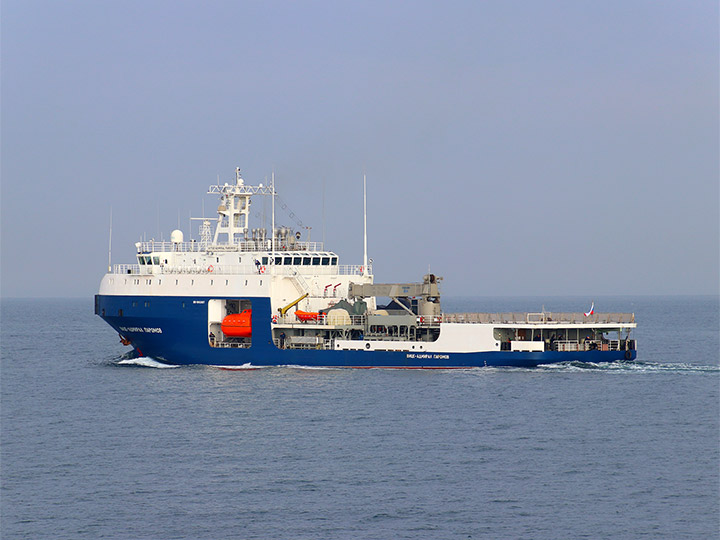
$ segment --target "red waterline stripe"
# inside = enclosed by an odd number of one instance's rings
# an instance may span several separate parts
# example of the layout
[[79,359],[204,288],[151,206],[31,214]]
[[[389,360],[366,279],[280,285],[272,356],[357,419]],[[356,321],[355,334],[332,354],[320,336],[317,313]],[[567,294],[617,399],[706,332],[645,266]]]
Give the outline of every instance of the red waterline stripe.
[[446,367],[426,366],[428,367],[422,366],[347,366],[348,368],[353,369],[385,369],[408,370],[438,370],[461,369],[468,369],[476,366],[450,366]]
[[[304,368],[302,367],[313,368],[342,369],[381,369],[404,370],[441,370],[464,369],[472,369],[479,366],[462,366],[442,367],[402,366],[305,366],[299,365],[292,367]],[[254,366],[249,368],[221,366],[212,366],[218,369],[228,371],[254,371],[262,368],[273,367],[281,367],[279,366]]]

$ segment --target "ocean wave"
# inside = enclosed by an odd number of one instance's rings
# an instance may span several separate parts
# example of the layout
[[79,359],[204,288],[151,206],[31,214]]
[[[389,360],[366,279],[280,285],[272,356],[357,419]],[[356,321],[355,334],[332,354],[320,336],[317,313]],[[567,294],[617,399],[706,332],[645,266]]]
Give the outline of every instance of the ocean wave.
[[[543,364],[533,368],[506,367],[498,366],[438,369],[430,369],[426,371],[437,371],[449,373],[464,373],[487,374],[493,372],[547,372],[570,373],[606,372],[611,373],[685,373],[689,374],[720,373],[720,366],[700,365],[685,363],[668,363],[633,361],[609,362],[597,363],[573,361],[564,363]],[[248,363],[238,366],[231,366],[214,365],[209,367],[229,371],[247,371],[276,369],[285,369],[315,371],[323,371],[345,369],[349,368],[298,365],[260,366]],[[183,367],[157,361],[149,357],[123,358],[116,365],[156,368],[161,369]],[[380,370],[389,368],[375,368]]]
[[254,370],[267,369],[267,366],[256,366],[249,363],[237,366],[229,365],[231,366],[217,365],[213,365],[209,367],[211,367],[223,370],[230,371],[243,371]]
[[176,368],[180,366],[175,365],[162,363],[155,360],[149,357],[139,357],[137,358],[131,358],[120,360],[117,365],[145,367],[162,369],[169,368]]
[[601,363],[581,362],[575,361],[566,363],[548,364],[541,365],[535,369],[551,371],[576,372],[599,371],[623,373],[720,373],[720,366],[700,365],[684,363],[666,363],[635,361],[607,362]]

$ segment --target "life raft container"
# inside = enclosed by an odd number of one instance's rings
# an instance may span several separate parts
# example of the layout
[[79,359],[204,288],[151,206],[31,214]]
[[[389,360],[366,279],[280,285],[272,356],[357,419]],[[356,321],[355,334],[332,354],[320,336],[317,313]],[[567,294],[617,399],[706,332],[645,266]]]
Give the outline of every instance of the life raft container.
[[221,329],[224,335],[230,337],[251,337],[252,335],[251,317],[252,311],[251,309],[245,309],[241,313],[228,315],[222,320]]

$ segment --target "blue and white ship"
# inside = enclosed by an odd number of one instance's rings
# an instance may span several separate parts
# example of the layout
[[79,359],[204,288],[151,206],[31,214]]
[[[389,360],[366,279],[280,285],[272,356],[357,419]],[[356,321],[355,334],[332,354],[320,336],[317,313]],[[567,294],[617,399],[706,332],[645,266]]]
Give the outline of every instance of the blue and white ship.
[[[203,364],[224,367],[291,365],[321,367],[384,368],[433,368],[438,369],[501,366],[531,367],[560,362],[607,362],[636,359],[636,341],[629,336],[636,325],[633,313],[549,313],[444,313],[441,307],[440,277],[428,274],[415,283],[374,283],[372,260],[367,258],[367,232],[362,264],[342,265],[337,253],[325,249],[322,243],[303,241],[301,232],[275,225],[275,184],[246,186],[237,168],[234,183],[210,186],[208,193],[220,196],[217,218],[201,220],[199,240],[185,241],[181,230],[172,231],[170,241],[143,241],[137,243],[137,263],[113,265],[102,279],[94,311],[119,333],[122,343],[134,348],[134,354],[170,364]],[[251,198],[268,195],[272,202],[272,221],[269,233],[266,228],[250,228]]]

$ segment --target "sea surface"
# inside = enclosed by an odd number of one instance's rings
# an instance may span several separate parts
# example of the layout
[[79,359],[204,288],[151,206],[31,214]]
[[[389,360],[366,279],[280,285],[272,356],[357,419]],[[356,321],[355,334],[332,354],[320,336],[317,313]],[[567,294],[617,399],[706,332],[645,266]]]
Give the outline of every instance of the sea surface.
[[[454,371],[305,369],[293,367],[230,371],[207,367],[165,368],[149,359],[123,361],[124,348],[111,328],[93,314],[93,300],[5,300],[1,301],[0,428],[0,538],[9,539],[471,539],[711,539],[720,537],[720,381],[718,297],[595,297],[595,311],[634,311],[637,318],[638,362],[611,364],[572,364],[532,369],[484,368]],[[590,306],[585,298],[501,298],[443,299],[445,311],[582,311]]]

